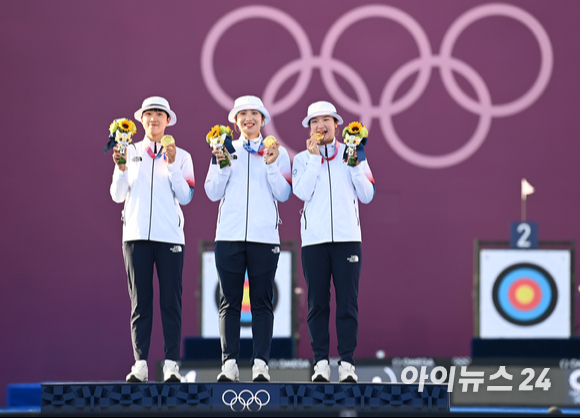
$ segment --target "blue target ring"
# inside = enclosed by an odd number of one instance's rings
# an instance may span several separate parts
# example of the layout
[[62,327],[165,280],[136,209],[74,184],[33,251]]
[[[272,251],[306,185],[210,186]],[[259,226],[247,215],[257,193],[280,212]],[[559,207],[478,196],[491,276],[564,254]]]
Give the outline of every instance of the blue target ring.
[[[557,303],[558,295],[556,284],[552,276],[544,269],[536,265],[528,263],[520,263],[509,267],[502,271],[496,280],[493,289],[493,301],[496,308],[499,313],[504,319],[513,324],[526,326],[538,324],[546,319],[551,315],[555,308]],[[513,296],[520,289],[516,288],[523,285],[528,287],[524,290],[533,294],[529,297],[534,297],[534,302],[529,309],[524,308],[524,305],[516,302]],[[525,285],[529,282],[532,286]]]

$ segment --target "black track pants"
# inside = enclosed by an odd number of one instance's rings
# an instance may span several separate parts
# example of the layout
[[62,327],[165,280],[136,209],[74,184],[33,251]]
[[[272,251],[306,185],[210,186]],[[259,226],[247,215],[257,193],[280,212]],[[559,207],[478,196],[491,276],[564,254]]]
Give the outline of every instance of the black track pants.
[[253,354],[251,362],[257,357],[268,363],[269,360],[273,330],[273,286],[281,247],[277,244],[268,244],[239,241],[216,241],[215,246],[215,259],[220,285],[219,323],[222,352],[222,361],[233,359],[239,360],[240,340],[240,320],[246,269],[248,274],[252,320]]
[[307,321],[315,363],[329,357],[329,342],[330,292],[331,276],[334,284],[336,296],[336,325],[338,345],[338,352],[340,360],[354,364],[354,352],[357,345],[358,323],[358,293],[362,259],[362,248],[360,242],[342,242],[340,243],[327,243],[302,247],[302,264],[307,285],[308,299],[308,314]]
[[176,361],[180,360],[182,306],[182,277],[184,254],[184,245],[150,241],[140,240],[123,243],[123,250],[128,279],[128,287],[132,305],[131,322],[131,333],[135,360],[147,360],[149,352],[153,318],[153,272],[155,264],[159,283],[160,301],[160,307],[165,348],[165,358]]

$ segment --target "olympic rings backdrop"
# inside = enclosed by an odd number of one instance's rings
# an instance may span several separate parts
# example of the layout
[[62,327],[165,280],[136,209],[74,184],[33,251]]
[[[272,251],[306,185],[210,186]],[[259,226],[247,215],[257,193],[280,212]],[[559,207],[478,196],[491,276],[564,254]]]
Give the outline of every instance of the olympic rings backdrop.
[[[379,118],[385,140],[401,158],[420,167],[441,168],[452,166],[463,162],[475,153],[485,140],[494,117],[507,117],[518,113],[529,107],[541,96],[551,77],[553,62],[553,52],[549,37],[538,20],[521,8],[505,4],[491,3],[472,8],[461,15],[450,25],[445,34],[438,54],[434,53],[429,40],[420,24],[411,16],[400,9],[387,5],[366,5],[354,8],[343,15],[329,28],[322,42],[320,56],[314,55],[308,36],[300,24],[291,16],[274,7],[262,5],[241,7],[230,12],[217,21],[205,38],[201,58],[202,73],[207,89],[215,100],[227,111],[235,98],[225,93],[217,79],[213,62],[217,45],[222,35],[236,23],[249,19],[263,18],[275,22],[288,31],[298,46],[301,58],[289,62],[280,68],[265,85],[262,95],[265,104],[273,117],[282,114],[294,106],[307,90],[315,68],[320,71],[326,92],[340,106],[356,115],[371,130],[374,118]],[[537,42],[540,50],[540,66],[536,79],[526,92],[516,99],[500,105],[493,104],[487,85],[475,69],[452,55],[453,49],[461,34],[473,23],[491,16],[508,17],[526,26]],[[478,124],[472,136],[458,149],[443,155],[429,156],[413,150],[398,136],[393,123],[393,116],[403,112],[417,102],[425,91],[435,68],[439,68],[445,89],[457,104],[469,112],[479,116]],[[380,18],[392,20],[405,28],[413,38],[420,56],[405,63],[392,74],[383,88],[378,106],[373,105],[369,89],[362,77],[346,62],[335,59],[333,53],[338,40],[348,28],[371,18]],[[477,101],[466,95],[456,82],[454,72],[468,80],[477,95]],[[278,101],[275,100],[281,86],[296,73],[299,77],[292,89]],[[395,100],[395,95],[405,81],[414,73],[419,73],[413,85],[405,95]],[[345,93],[337,82],[335,73],[343,77],[357,93],[358,101]],[[267,132],[283,140],[273,122],[266,128]],[[289,146],[292,156],[297,151]]]
[[[132,116],[147,96],[166,96],[179,122],[166,130],[193,158],[196,184],[192,202],[184,207],[183,337],[202,335],[199,242],[214,241],[219,203],[208,200],[203,187],[211,156],[204,136],[214,124],[228,124],[227,115],[236,97],[249,94],[261,96],[273,118],[262,133],[276,135],[292,156],[304,150],[308,131],[300,125],[312,101],[331,100],[346,123],[361,120],[371,132],[365,150],[377,191],[370,205],[359,205],[363,254],[359,294],[359,331],[356,358],[370,358],[382,349],[386,357],[469,357],[473,327],[473,240],[508,240],[510,223],[520,217],[520,182],[524,176],[537,191],[527,199],[527,218],[539,224],[539,240],[577,240],[580,197],[576,167],[580,158],[578,110],[580,62],[580,2],[543,0],[406,0],[178,1],[102,0],[94,2],[28,0],[4,2],[0,20],[0,79],[3,149],[0,183],[2,196],[1,237],[0,346],[0,407],[4,404],[7,382],[120,380],[134,361],[130,338],[130,303],[121,246],[123,205],[112,202],[109,191],[113,170],[111,154],[102,154],[112,119]],[[489,288],[489,307],[506,326],[530,330],[557,316],[560,302],[566,299],[558,287],[557,306],[545,305],[534,296],[551,290],[557,274],[532,260],[514,260],[512,264],[532,264],[523,281],[507,274],[494,302]],[[298,261],[296,283],[295,295],[297,352],[300,358],[312,358],[307,325],[306,284]],[[281,240],[300,244],[300,211],[304,204],[294,196],[279,205]],[[150,367],[164,356],[156,277]],[[330,322],[331,356],[337,355],[333,309]],[[527,316],[516,316],[523,305],[534,307]],[[145,133],[137,121],[137,142]],[[207,324],[217,332],[217,321]]]

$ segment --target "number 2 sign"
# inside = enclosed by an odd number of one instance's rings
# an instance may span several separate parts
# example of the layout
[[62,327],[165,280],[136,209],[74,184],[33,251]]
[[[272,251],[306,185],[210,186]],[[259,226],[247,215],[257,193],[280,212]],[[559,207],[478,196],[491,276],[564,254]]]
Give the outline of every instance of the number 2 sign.
[[538,226],[537,222],[512,222],[510,230],[510,247],[518,249],[533,249],[538,247]]

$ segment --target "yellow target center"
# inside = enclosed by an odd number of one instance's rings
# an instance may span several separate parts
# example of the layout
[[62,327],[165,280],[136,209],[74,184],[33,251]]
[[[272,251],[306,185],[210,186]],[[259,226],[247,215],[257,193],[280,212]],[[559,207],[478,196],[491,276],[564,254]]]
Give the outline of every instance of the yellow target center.
[[244,284],[243,294],[242,305],[248,309],[250,305],[250,299],[249,284],[247,280],[246,280]]
[[527,285],[521,285],[516,291],[516,300],[522,304],[529,304],[534,298],[535,294],[534,290],[531,286]]

